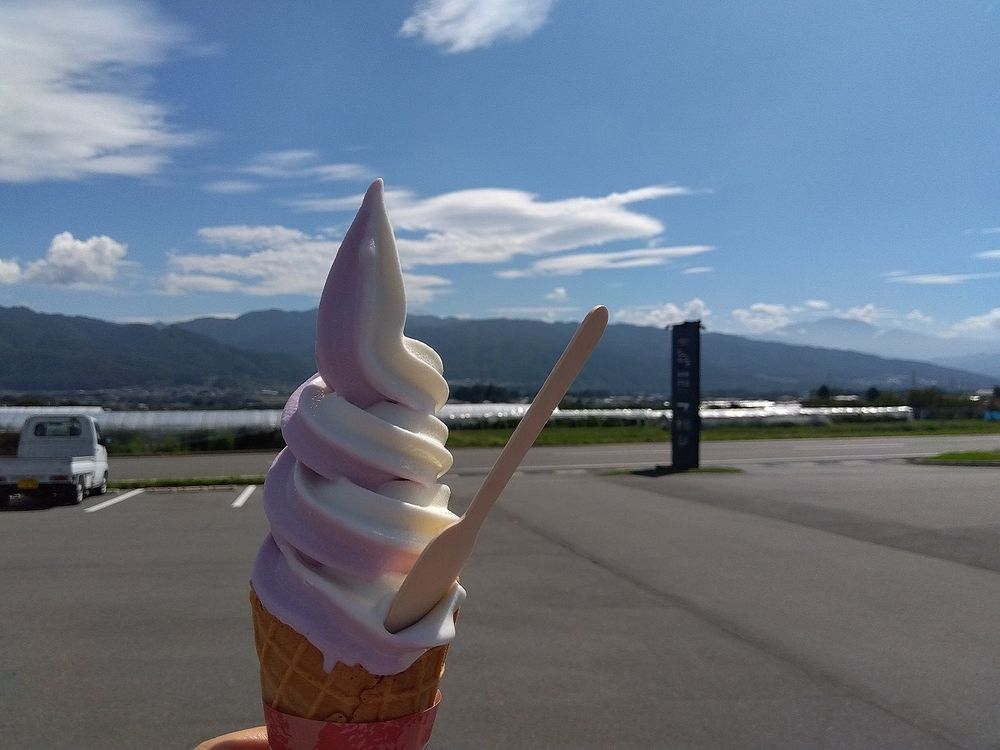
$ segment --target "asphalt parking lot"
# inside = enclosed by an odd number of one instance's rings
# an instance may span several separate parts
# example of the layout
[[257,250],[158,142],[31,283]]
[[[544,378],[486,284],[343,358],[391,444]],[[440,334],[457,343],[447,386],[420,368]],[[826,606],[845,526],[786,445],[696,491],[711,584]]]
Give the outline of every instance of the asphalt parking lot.
[[[444,699],[432,743],[435,748],[994,748],[1000,746],[1000,638],[1000,483],[994,470],[918,467],[892,461],[750,465],[744,474],[611,476],[575,469],[518,475],[488,523],[463,581],[469,592],[443,686]],[[4,746],[52,748],[185,748],[210,735],[261,722],[246,585],[249,566],[266,528],[258,489],[237,486],[208,491],[118,493],[73,507],[18,506],[0,515],[0,585],[5,593],[0,641],[0,703],[4,708]],[[448,476],[459,508],[472,496],[482,476]]]

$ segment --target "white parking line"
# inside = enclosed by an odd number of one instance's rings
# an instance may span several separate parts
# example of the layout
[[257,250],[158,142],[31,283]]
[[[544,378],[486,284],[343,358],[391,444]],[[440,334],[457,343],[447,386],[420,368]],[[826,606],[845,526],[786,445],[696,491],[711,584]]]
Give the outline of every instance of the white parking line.
[[85,509],[85,512],[89,513],[101,510],[128,499],[144,492],[144,488],[140,488],[129,491]]
[[231,507],[236,508],[241,508],[253,493],[257,486],[255,485],[251,485],[246,487],[232,503]]

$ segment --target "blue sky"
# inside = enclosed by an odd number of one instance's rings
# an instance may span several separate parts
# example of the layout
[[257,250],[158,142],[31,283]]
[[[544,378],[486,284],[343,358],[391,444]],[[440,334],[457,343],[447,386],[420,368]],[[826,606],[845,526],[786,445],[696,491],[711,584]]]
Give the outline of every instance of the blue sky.
[[859,318],[880,326],[1000,342],[1000,2],[722,2],[453,0],[366,3],[168,2],[5,2],[0,7],[0,304],[123,321],[171,321],[269,308],[306,309],[315,306],[329,263],[370,179],[383,176],[405,270],[411,311],[454,316],[577,319],[595,303],[608,304],[614,321],[660,326],[699,316],[710,330],[750,334],[825,316]]

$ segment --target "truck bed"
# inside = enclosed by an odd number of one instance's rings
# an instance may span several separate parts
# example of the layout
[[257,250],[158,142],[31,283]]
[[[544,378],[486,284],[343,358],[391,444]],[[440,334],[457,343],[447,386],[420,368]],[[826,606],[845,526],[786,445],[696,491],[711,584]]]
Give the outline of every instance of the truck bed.
[[96,463],[93,457],[82,456],[62,458],[36,458],[0,457],[0,477],[4,477],[3,481],[9,482],[32,478],[46,480],[51,476],[76,476],[94,472]]

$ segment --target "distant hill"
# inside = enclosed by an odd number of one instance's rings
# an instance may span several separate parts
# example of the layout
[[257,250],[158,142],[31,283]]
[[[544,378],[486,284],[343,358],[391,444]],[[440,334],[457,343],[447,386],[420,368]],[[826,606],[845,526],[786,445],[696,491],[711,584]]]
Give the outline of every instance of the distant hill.
[[995,374],[994,380],[1000,383],[1000,352],[983,352],[970,355],[934,358],[933,362],[940,365],[969,371]]
[[236,349],[204,336],[173,326],[161,327],[139,324],[117,324],[91,318],[37,313],[25,307],[0,308],[0,388],[12,390],[75,390],[150,385],[197,385],[221,381],[230,384],[263,384],[282,386],[295,383],[312,371],[310,359]]
[[317,310],[299,311],[270,310],[250,312],[233,319],[206,317],[175,324],[171,327],[205,336],[234,348],[280,353],[297,353],[309,352],[310,361],[315,335]]

